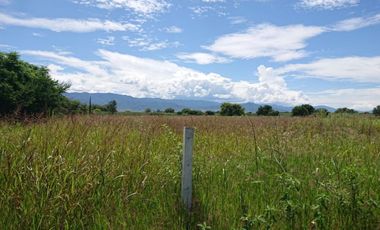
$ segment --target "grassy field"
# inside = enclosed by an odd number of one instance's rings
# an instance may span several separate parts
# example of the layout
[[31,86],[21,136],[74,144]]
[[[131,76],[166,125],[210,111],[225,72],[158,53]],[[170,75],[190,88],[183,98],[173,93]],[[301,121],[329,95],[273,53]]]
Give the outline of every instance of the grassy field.
[[[284,117],[274,118],[246,117],[108,116],[74,117],[51,119],[44,122],[25,124],[0,123],[0,229],[34,228],[99,229],[184,229],[187,222],[193,229],[380,229],[380,119],[360,116],[349,116],[322,118],[298,118]],[[184,126],[196,127],[194,148],[193,195],[193,209],[190,217],[185,215],[180,202],[180,191],[182,132]]]

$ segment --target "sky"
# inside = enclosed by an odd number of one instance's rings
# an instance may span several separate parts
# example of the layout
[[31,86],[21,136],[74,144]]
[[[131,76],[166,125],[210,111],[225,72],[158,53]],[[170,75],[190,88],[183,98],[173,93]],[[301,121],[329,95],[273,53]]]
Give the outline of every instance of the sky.
[[292,105],[307,103],[314,105],[326,105],[334,107],[348,107],[363,111],[370,110],[380,103],[380,0],[188,0],[0,0],[0,52],[17,51],[23,60],[48,67],[53,79],[71,84],[69,92],[89,92],[114,93],[143,98],[148,97],[170,99],[200,99],[204,100]]

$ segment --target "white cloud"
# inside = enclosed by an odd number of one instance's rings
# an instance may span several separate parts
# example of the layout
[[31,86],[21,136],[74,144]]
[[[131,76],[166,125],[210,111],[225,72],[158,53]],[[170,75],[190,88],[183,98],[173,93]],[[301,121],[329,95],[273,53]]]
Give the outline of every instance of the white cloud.
[[204,53],[181,53],[176,56],[178,57],[179,59],[191,62],[195,62],[202,65],[214,63],[225,63],[229,62],[229,60],[223,57],[220,57],[212,54]]
[[363,111],[367,111],[371,110],[376,106],[380,104],[380,88],[365,88],[361,89],[357,88],[355,89],[348,89],[328,90],[316,93],[311,93],[307,95],[311,98],[311,103],[319,105],[328,105],[336,108],[343,107],[348,107],[357,110]]
[[290,64],[276,70],[277,73],[282,74],[293,74],[294,76],[309,77],[318,78],[326,80],[350,80],[355,82],[359,82],[380,83],[380,56],[370,57],[362,57],[355,56],[351,57],[335,58],[331,58],[321,59],[310,63],[302,64]]
[[335,31],[351,31],[365,27],[373,25],[380,24],[380,14],[376,14],[376,15],[369,17],[358,17],[340,21],[334,25],[329,28],[330,30]]
[[57,18],[52,19],[44,18],[35,18],[31,17],[27,18],[19,18],[2,13],[0,13],[0,25],[7,25],[27,27],[34,28],[45,29],[57,32],[76,32],[80,33],[91,32],[100,30],[107,31],[134,31],[138,29],[138,26],[128,23],[122,23],[106,20],[107,21],[102,21],[98,19],[85,19]]
[[122,39],[126,41],[130,47],[135,47],[139,48],[140,51],[151,51],[163,49],[168,48],[177,47],[181,44],[178,42],[170,42],[166,40],[164,41],[157,41],[147,36],[143,36],[138,38],[131,38],[125,35]]
[[145,15],[149,15],[163,12],[170,7],[170,4],[165,0],[75,0],[74,2],[76,3],[95,6],[99,8],[106,9],[111,9],[122,8],[131,10],[137,13],[138,14]]
[[183,29],[179,27],[175,26],[171,26],[166,28],[165,27],[165,31],[168,33],[182,33],[183,31]]
[[306,8],[311,8],[328,9],[330,10],[339,8],[356,6],[357,5],[360,3],[360,0],[302,0],[297,4],[300,6]]
[[[197,98],[219,100],[242,101],[251,101],[263,103],[273,103],[278,102],[291,104],[295,104],[307,102],[308,98],[298,91],[293,91],[288,88],[284,79],[273,71],[273,69],[260,66],[257,73],[259,81],[255,83],[246,81],[234,81],[231,79],[215,73],[204,73],[191,69],[179,66],[175,63],[144,58],[134,56],[105,50],[99,50],[98,54],[101,60],[95,61],[86,61],[73,57],[42,51],[27,51],[22,53],[41,58],[50,62],[55,65],[52,69],[52,76],[59,81],[68,81],[72,83],[71,91],[88,92],[110,92],[140,97],[178,98],[178,97]],[[68,67],[75,68],[75,71],[66,71],[62,69]]]
[[97,42],[100,44],[104,45],[111,46],[115,44],[115,37],[111,36],[106,37],[108,38],[101,38],[97,39]]
[[220,53],[233,58],[251,59],[261,57],[269,57],[276,61],[287,61],[304,57],[308,54],[303,50],[306,46],[306,40],[325,32],[324,28],[315,26],[294,25],[286,26],[277,26],[269,24],[261,24],[257,26],[252,27],[245,31],[240,33],[234,33],[225,35],[219,38],[211,45],[206,48],[214,52]]

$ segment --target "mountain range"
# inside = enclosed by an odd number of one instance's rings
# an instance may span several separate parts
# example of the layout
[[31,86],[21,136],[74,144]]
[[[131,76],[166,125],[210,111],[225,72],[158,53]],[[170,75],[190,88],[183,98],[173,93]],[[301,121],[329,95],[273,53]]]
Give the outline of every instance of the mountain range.
[[[172,108],[177,111],[181,110],[185,108],[189,108],[194,110],[198,110],[207,111],[205,110],[217,111],[219,110],[221,103],[212,101],[200,100],[172,99],[148,98],[137,98],[129,96],[110,93],[65,93],[65,96],[71,99],[80,101],[82,103],[89,103],[90,96],[93,104],[97,104],[101,105],[106,104],[111,100],[115,100],[119,111],[143,111],[148,108],[153,111],[158,110],[164,110],[167,108]],[[249,102],[240,104],[244,107],[246,112],[256,112],[261,104]],[[281,112],[290,112],[293,107],[284,105],[276,104],[270,104],[274,110]],[[335,108],[330,107],[321,105],[323,106],[315,106],[315,108],[324,108],[331,112],[335,111]]]

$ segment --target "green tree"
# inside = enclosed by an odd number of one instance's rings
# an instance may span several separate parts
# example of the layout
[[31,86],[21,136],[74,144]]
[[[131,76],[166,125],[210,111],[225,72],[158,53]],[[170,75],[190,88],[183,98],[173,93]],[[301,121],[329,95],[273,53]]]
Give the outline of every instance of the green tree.
[[268,105],[263,105],[265,106],[260,106],[257,111],[256,114],[259,116],[278,116],[280,112],[273,110],[272,106]]
[[150,108],[147,108],[143,111],[146,113],[151,113],[152,112]]
[[20,60],[18,53],[4,53],[0,52],[0,115],[20,115],[43,114],[47,115],[64,104],[65,100],[63,93],[69,88],[69,84],[63,84],[50,78],[48,69],[45,67],[36,66]]
[[304,105],[296,106],[292,109],[292,116],[307,116],[313,114],[315,112],[315,108],[312,106],[308,104],[302,104]]
[[380,116],[380,105],[379,105],[374,108],[373,109],[373,114],[376,116]]
[[175,113],[175,110],[172,108],[167,108],[163,111],[166,113]]
[[214,113],[216,112],[212,111],[209,110],[205,112],[205,114],[211,116],[216,114]]
[[115,114],[117,111],[117,102],[114,100],[111,101],[105,105],[106,110],[112,114]]
[[344,108],[339,108],[334,112],[337,113],[342,113],[353,114],[358,112],[353,109],[350,109],[346,107],[342,107]]
[[220,114],[223,116],[240,116],[245,114],[245,110],[240,104],[224,103],[220,106]]

